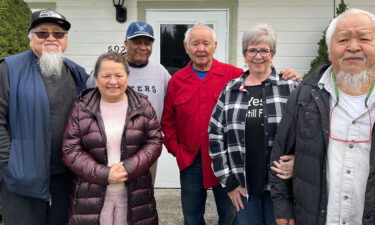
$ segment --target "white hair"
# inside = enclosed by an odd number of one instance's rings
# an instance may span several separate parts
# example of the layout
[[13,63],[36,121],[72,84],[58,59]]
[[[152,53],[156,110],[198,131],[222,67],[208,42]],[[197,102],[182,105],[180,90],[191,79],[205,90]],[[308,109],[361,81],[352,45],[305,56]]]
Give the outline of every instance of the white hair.
[[184,41],[182,41],[186,44],[189,43],[190,38],[190,34],[193,29],[201,27],[207,28],[212,34],[212,36],[215,43],[216,41],[216,34],[214,30],[205,23],[202,21],[197,22],[193,27],[192,27],[187,30],[185,34]]
[[326,43],[328,51],[328,54],[330,54],[330,49],[332,38],[333,35],[336,29],[336,24],[337,26],[338,21],[347,16],[351,15],[360,14],[367,15],[374,23],[375,26],[375,15],[367,11],[359,9],[353,8],[344,12],[332,20],[329,25],[326,31],[325,37],[326,39]]

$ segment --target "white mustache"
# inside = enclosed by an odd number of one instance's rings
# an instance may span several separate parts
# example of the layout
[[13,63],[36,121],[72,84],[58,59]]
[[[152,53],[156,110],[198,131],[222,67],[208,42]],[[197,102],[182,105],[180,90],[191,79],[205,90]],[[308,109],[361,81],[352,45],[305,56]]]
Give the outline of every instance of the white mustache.
[[62,51],[61,46],[58,42],[53,43],[45,42],[47,43],[43,43],[42,46],[42,50],[45,51],[46,51],[46,46],[49,45],[57,45],[60,52]]
[[340,58],[340,63],[341,63],[345,60],[349,59],[353,59],[354,58],[362,60],[366,62],[367,61],[367,57],[365,56],[358,56],[352,55],[354,56],[344,56]]

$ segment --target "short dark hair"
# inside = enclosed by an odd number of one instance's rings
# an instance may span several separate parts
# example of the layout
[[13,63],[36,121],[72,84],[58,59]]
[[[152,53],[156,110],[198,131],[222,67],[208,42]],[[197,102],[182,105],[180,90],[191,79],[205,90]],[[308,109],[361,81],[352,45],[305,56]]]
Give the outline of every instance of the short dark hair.
[[102,62],[106,60],[111,61],[112,61],[123,64],[124,68],[127,73],[128,76],[129,74],[129,66],[127,62],[123,56],[119,53],[111,51],[112,52],[107,52],[100,55],[97,60],[95,66],[94,73],[94,77],[97,78]]

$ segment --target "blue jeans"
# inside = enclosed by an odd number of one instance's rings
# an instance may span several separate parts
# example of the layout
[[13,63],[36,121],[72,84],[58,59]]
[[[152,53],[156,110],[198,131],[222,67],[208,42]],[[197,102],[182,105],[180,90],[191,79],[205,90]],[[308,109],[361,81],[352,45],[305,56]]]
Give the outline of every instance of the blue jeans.
[[249,194],[249,199],[247,200],[244,196],[242,198],[244,205],[244,209],[240,210],[237,214],[237,225],[276,225],[275,220],[273,214],[273,208],[272,201],[270,196],[270,192],[267,191],[263,194]]
[[[206,224],[204,220],[205,206],[207,195],[207,189],[204,188],[203,184],[202,165],[201,156],[199,155],[195,160],[192,165],[180,172],[181,192],[181,198],[182,208],[184,219],[184,225],[204,225]],[[219,184],[218,186],[213,187],[213,192],[215,200],[217,210],[219,217],[219,225],[231,225],[235,224],[235,209],[230,200],[227,194]]]

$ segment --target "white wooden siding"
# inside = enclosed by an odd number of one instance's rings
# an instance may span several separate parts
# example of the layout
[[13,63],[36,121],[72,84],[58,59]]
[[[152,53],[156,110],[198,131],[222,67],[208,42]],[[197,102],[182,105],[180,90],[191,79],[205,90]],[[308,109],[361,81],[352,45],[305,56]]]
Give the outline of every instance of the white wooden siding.
[[112,4],[112,0],[57,0],[53,1],[37,0],[26,0],[26,2],[56,2],[56,10],[62,13],[71,22],[72,26],[69,32],[68,49],[65,54],[69,58],[86,68],[87,72],[91,71],[98,56],[99,55],[107,50],[109,45],[123,45],[125,37],[125,32],[130,22],[136,21],[137,15],[136,0],[126,0],[124,5],[127,9],[127,23],[118,23],[115,19],[115,8]]
[[[300,74],[304,74],[309,70],[311,61],[317,54],[318,47],[317,42],[321,39],[323,30],[327,27],[333,16],[333,0],[281,0],[239,0],[238,21],[237,56],[237,66],[244,67],[244,63],[242,53],[242,36],[245,31],[253,25],[260,22],[268,23],[273,27],[277,34],[277,52],[273,62],[276,68],[279,70],[287,68],[295,68]],[[345,3],[353,8],[360,8],[375,13],[375,1],[371,0],[346,0]],[[339,4],[340,0],[336,0],[336,5]]]

